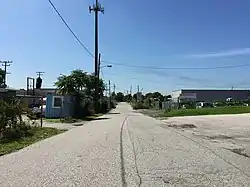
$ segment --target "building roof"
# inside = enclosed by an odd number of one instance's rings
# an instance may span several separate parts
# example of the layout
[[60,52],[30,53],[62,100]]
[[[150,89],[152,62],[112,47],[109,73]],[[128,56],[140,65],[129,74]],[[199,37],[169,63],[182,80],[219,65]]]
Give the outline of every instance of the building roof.
[[4,92],[13,91],[18,91],[16,89],[4,88],[0,88],[0,92]]
[[182,91],[250,91],[250,87],[249,89],[243,88],[237,88],[239,89],[233,88],[234,89],[230,88],[225,89],[227,88],[222,89],[224,88],[183,88],[185,89],[174,90],[171,92]]

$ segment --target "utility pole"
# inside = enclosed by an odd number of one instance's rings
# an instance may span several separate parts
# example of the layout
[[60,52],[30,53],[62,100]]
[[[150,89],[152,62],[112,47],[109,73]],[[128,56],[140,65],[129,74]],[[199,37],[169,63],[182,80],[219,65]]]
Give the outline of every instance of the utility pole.
[[93,4],[92,8],[90,5],[89,8],[89,12],[91,13],[93,10],[95,14],[95,86],[96,84],[95,93],[95,106],[97,110],[98,98],[98,12],[100,12],[104,13],[104,9],[98,1],[99,0],[96,0],[95,4]]
[[108,96],[108,88],[106,83],[105,85],[105,94],[107,98]]
[[130,87],[130,93],[132,96],[132,84]]
[[11,65],[10,64],[13,62],[11,61],[0,61],[0,64],[1,62],[3,67],[4,65],[4,87],[5,89],[7,85],[6,84],[7,80],[6,82],[6,75],[11,73],[7,73],[7,67]]
[[40,71],[36,72],[39,77],[43,75],[45,72],[41,72]]
[[113,91],[115,94],[116,90],[116,86],[117,85],[113,84]]
[[97,100],[99,100],[99,84],[100,74],[100,70],[101,66],[100,68],[101,62],[101,55],[99,52],[98,65],[97,78],[97,83],[96,81],[97,85]]
[[111,109],[111,93],[110,80],[109,81],[108,85],[109,83],[109,109]]
[[137,101],[139,101],[139,94],[140,88],[139,90],[139,85],[137,85]]

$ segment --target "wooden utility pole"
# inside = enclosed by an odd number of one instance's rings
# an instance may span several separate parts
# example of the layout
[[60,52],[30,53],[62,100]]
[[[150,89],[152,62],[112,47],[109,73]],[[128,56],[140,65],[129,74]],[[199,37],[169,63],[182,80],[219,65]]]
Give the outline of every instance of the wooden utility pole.
[[137,101],[139,101],[139,93],[140,89],[139,88],[139,84],[137,87]]
[[105,94],[107,98],[108,96],[108,88],[106,83],[105,85]]
[[43,75],[45,72],[41,72],[40,71],[36,72],[39,77]]
[[116,86],[117,85],[113,84],[113,92],[116,93]]
[[11,61],[0,61],[0,64],[1,62],[3,67],[4,65],[4,87],[6,88],[7,87],[6,82],[7,82],[6,79],[7,76],[6,75],[11,73],[7,73],[7,67],[11,65],[10,64],[13,62]]
[[100,70],[101,66],[100,68],[101,62],[101,54],[99,53],[98,63],[98,67],[97,78],[97,97],[98,95],[97,100],[99,100],[99,88],[100,90],[99,86],[100,74]]
[[92,5],[94,6],[89,6],[89,8],[90,14],[93,10],[95,14],[95,99],[94,97],[95,105],[96,109],[97,109],[98,101],[98,12],[100,12],[104,13],[104,9],[98,1],[99,0],[96,0],[95,4]]
[[109,109],[111,109],[111,93],[110,80],[109,81],[108,85],[109,83]]

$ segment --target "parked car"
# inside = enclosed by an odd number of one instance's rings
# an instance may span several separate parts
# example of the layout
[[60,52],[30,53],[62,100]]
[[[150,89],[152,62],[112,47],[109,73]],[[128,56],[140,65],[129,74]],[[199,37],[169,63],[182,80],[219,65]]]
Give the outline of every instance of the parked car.
[[214,106],[214,104],[209,102],[199,102],[197,103],[196,104],[196,108],[213,108]]
[[40,117],[41,113],[41,111],[42,109],[42,114],[43,118],[45,115],[46,105],[43,105],[43,108],[41,109],[41,106],[37,107],[33,107],[31,110],[31,112],[37,116],[38,117]]

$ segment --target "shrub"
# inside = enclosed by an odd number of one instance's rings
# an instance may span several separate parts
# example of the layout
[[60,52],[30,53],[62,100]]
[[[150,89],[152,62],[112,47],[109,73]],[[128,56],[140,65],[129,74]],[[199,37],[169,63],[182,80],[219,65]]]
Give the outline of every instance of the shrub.
[[108,99],[103,97],[103,99],[102,97],[99,101],[99,111],[96,113],[106,113],[108,110]]
[[22,136],[25,135],[26,132],[29,127],[23,122],[22,117],[23,111],[17,99],[10,99],[4,100],[0,100],[0,138],[17,138]]
[[144,103],[140,101],[138,102],[136,102],[132,104],[132,108],[136,110],[139,109],[149,109],[149,106],[148,106]]
[[177,110],[165,111],[165,113],[161,114],[160,118],[161,117],[166,117],[183,116],[189,116],[206,115],[210,115],[227,114],[235,114],[246,113],[250,113],[250,107],[240,106],[227,106],[225,107],[207,108],[189,109],[183,109]]

